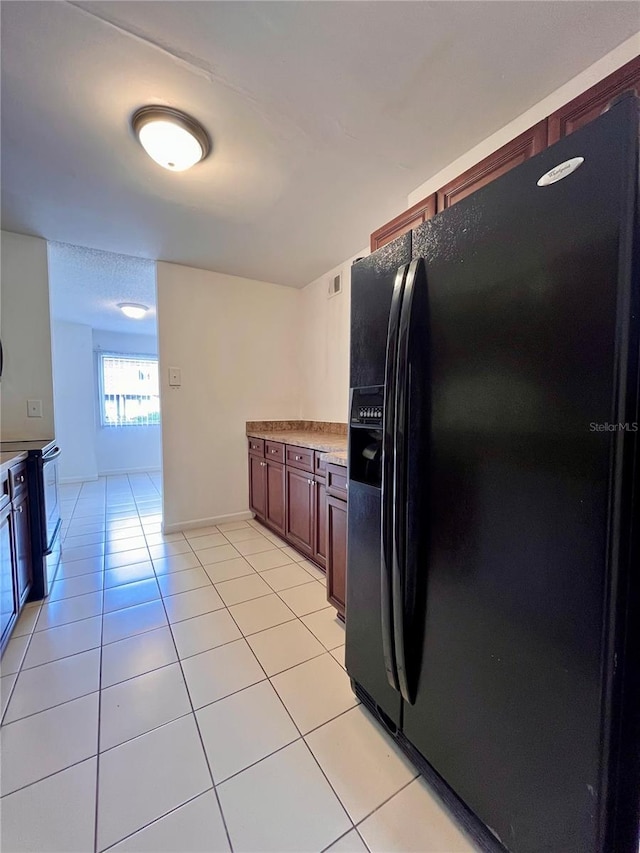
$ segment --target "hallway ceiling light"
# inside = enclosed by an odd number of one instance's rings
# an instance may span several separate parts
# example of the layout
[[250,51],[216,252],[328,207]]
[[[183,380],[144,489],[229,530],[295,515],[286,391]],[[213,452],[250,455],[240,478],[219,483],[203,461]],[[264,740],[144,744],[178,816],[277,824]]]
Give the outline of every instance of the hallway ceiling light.
[[133,319],[142,319],[149,309],[144,305],[136,303],[119,303],[118,306],[125,315],[126,316]]
[[151,158],[161,166],[171,171],[185,171],[203,159],[209,154],[211,146],[208,134],[201,124],[185,113],[169,107],[155,105],[141,107],[132,116],[131,125],[140,143]]

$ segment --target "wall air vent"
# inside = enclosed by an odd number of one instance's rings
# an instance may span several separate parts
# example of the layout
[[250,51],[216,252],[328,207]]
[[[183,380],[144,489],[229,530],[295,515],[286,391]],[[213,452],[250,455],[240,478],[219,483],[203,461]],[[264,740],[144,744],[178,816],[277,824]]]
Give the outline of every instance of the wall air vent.
[[328,297],[330,298],[342,292],[342,278],[341,273],[339,273],[329,279],[328,292]]

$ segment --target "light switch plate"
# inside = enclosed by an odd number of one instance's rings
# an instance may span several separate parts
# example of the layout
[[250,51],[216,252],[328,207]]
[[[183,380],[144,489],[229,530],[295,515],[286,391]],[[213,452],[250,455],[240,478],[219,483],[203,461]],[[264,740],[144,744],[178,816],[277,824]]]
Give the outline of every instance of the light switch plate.
[[42,404],[42,400],[27,400],[27,416],[34,418],[43,418]]
[[168,367],[169,375],[169,386],[181,386],[181,369],[173,367]]

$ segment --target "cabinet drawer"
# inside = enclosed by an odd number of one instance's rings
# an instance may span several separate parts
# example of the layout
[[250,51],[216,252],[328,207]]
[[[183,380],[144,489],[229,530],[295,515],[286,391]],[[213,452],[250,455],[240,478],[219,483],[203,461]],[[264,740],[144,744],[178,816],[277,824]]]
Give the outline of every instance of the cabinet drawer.
[[290,445],[286,445],[286,465],[312,473],[314,472],[314,451],[307,448]]
[[327,494],[345,500],[347,499],[347,471],[346,467],[333,464],[327,464]]
[[266,441],[265,444],[265,457],[272,461],[276,461],[282,463],[285,461],[285,448],[284,444],[278,442]]
[[9,469],[9,477],[10,495],[12,500],[27,490],[27,474],[26,463],[22,462]]
[[258,438],[249,437],[248,441],[249,451],[250,454],[263,457],[264,455],[264,451],[265,443],[264,439]]
[[315,451],[314,456],[314,472],[317,478],[326,479],[326,463],[322,457],[324,456],[324,453],[319,451]]

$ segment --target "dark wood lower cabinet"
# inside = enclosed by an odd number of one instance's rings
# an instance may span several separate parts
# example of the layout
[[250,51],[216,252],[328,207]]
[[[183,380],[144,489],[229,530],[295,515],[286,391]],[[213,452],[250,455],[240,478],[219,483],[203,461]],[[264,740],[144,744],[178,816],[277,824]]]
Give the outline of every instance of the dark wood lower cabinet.
[[26,492],[12,503],[15,550],[17,606],[19,610],[26,601],[32,583],[32,567],[30,533],[29,506],[28,494]]
[[327,504],[326,485],[324,479],[315,478],[314,483],[314,523],[315,527],[314,534],[314,545],[313,558],[315,562],[319,564],[321,568],[326,569],[327,535]]
[[16,620],[31,590],[33,577],[29,504],[29,497],[26,482],[26,464],[22,462],[4,470],[0,479],[0,654],[7,643]]
[[298,470],[286,467],[286,515],[285,535],[301,552],[312,555],[314,548],[314,494],[313,490],[314,482],[312,475]]
[[265,460],[251,454],[249,456],[249,502],[250,508],[260,519],[264,520],[266,516],[266,464]]
[[258,519],[289,542],[292,547],[312,560],[327,573],[327,597],[343,620],[345,615],[347,479],[345,466],[323,463],[320,452],[269,441],[249,439],[249,475],[250,507]]
[[277,462],[272,462],[267,459],[265,466],[266,511],[265,516],[267,523],[278,532],[285,534],[285,514],[286,502],[285,498],[286,488],[284,465]]
[[326,500],[327,510],[327,598],[334,606],[344,621],[345,615],[346,591],[346,574],[347,552],[346,544],[347,532],[347,502],[328,495]]
[[14,569],[15,565],[15,555],[13,525],[13,512],[11,504],[7,502],[0,511],[0,651],[7,641],[17,615],[18,606],[15,591]]

